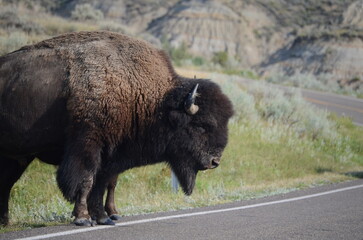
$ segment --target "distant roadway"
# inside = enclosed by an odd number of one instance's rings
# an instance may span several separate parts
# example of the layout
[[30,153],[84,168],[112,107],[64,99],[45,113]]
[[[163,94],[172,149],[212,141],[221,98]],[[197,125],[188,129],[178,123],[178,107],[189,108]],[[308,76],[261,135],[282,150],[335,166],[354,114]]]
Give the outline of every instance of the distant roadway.
[[329,111],[337,113],[341,115],[350,117],[355,125],[363,126],[363,99],[361,99],[340,95],[320,92],[316,91],[308,90],[301,90],[303,97],[308,101],[321,108],[327,109]]
[[[350,117],[355,125],[362,126],[363,128],[363,99],[343,95],[321,92],[320,91],[308,90],[299,88],[298,90],[300,90],[304,99],[318,107],[338,114],[338,115]],[[243,84],[249,84],[255,82],[253,80],[242,78],[238,81]],[[284,90],[292,88],[268,83],[267,84],[278,88]]]

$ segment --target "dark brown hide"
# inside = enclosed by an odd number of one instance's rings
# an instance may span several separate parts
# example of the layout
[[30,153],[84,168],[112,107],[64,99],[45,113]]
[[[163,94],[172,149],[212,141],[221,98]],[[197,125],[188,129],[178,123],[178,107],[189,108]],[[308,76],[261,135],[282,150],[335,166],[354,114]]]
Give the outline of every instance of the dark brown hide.
[[[16,169],[13,179],[10,184],[5,178],[0,177],[0,218],[7,214],[8,194],[12,186],[32,159],[37,156],[45,161],[52,162],[52,156],[60,165],[57,172],[58,184],[65,198],[75,203],[74,213],[76,218],[75,223],[81,225],[89,225],[91,216],[103,224],[112,224],[102,204],[106,188],[114,183],[116,175],[130,168],[166,161],[175,172],[185,193],[191,195],[195,182],[197,171],[215,168],[227,143],[227,123],[233,112],[231,103],[216,84],[207,80],[182,78],[175,73],[169,60],[163,52],[142,41],[122,35],[108,32],[81,32],[67,34],[26,47],[0,58],[0,164]],[[189,111],[185,108],[188,97],[197,84],[199,85],[194,103],[198,111]],[[10,186],[3,188],[3,182]],[[113,202],[111,196],[107,202]],[[115,207],[109,204],[110,209]]]

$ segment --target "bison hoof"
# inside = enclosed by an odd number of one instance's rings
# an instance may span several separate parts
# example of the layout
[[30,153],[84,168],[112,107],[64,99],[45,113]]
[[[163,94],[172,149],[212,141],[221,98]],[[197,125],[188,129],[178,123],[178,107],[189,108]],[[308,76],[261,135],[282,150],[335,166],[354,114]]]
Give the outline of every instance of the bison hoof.
[[76,220],[75,218],[74,224],[78,226],[94,226],[94,225],[91,220],[90,220],[86,218],[77,218]]
[[115,223],[110,219],[112,218],[105,218],[97,220],[97,224],[104,225],[115,225]]
[[111,219],[115,221],[119,221],[123,218],[119,215],[117,214],[113,214],[109,216],[110,218]]

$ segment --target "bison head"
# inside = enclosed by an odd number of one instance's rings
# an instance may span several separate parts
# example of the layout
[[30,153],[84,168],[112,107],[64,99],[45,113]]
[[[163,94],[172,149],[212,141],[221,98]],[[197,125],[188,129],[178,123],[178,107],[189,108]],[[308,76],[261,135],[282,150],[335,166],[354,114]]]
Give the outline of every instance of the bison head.
[[206,80],[187,80],[182,87],[178,88],[171,94],[172,98],[168,100],[169,104],[168,117],[167,121],[172,130],[172,136],[169,140],[166,151],[168,162],[178,178],[184,192],[187,196],[191,194],[195,185],[196,176],[199,171],[216,168],[220,163],[220,159],[227,142],[228,131],[227,126],[229,118],[233,115],[233,110],[232,105],[228,98],[224,95],[216,84]]

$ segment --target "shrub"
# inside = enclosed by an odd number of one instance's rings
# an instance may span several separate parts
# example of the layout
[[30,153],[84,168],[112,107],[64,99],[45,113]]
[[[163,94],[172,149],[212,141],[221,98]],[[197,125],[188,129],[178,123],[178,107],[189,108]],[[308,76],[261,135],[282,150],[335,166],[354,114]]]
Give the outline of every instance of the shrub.
[[[255,107],[256,103],[255,102],[254,96],[250,94],[239,85],[237,83],[231,75],[231,79],[229,81],[225,81],[221,83],[222,90],[226,93],[231,100],[232,101],[235,113],[232,119],[233,122],[237,122],[241,121],[243,122],[254,121],[259,119],[258,113]],[[215,79],[221,79],[222,74],[214,74],[213,77]]]
[[72,19],[82,21],[91,20],[95,21],[102,20],[104,16],[103,17],[103,12],[91,6],[90,4],[86,3],[87,4],[82,4],[76,5],[75,9],[71,12],[71,17]]
[[180,65],[181,61],[182,61],[191,57],[191,56],[188,52],[188,50],[186,45],[183,41],[180,46],[176,48],[171,48],[170,53],[170,55],[173,61],[178,65]]
[[325,111],[319,110],[314,106],[308,103],[302,98],[301,93],[297,90],[284,91],[270,86],[266,86],[260,83],[256,83],[249,88],[249,92],[254,95],[257,102],[256,106],[261,117],[263,119],[287,126],[293,131],[300,136],[307,136],[312,139],[323,138],[335,138],[336,134],[334,125],[328,118],[328,113]]
[[[249,124],[253,122],[264,122],[270,125],[279,126],[300,137],[311,139],[336,139],[337,135],[335,126],[333,122],[329,120],[329,114],[325,111],[318,109],[304,100],[298,90],[283,91],[270,85],[268,86],[262,82],[257,82],[243,83],[242,79],[236,76],[231,76],[220,74],[213,74],[212,79],[218,79],[223,90],[231,99],[235,109],[234,121]],[[281,134],[289,134],[284,130]]]
[[1,10],[0,11],[0,23],[1,23],[0,27],[7,31],[8,32],[21,31],[25,32],[29,34],[39,34],[43,33],[43,31],[42,27],[35,23],[29,20],[19,16],[15,8],[5,8]]
[[172,47],[166,36],[163,36],[161,39],[161,45],[163,50],[168,53],[174,63],[179,66],[184,62],[187,60],[191,60],[192,62],[192,56],[188,51],[188,50],[187,46],[185,42],[183,42],[177,47]]
[[18,49],[23,46],[30,43],[30,41],[28,35],[22,32],[20,32],[16,31],[11,33],[7,36],[0,36],[0,55],[2,55],[13,51]]
[[195,57],[192,59],[192,64],[196,66],[203,66],[205,63],[206,62],[205,59],[199,56]]
[[228,65],[228,53],[224,51],[219,51],[221,52],[215,52],[212,58],[212,62],[216,64],[218,64],[223,67],[227,67]]

